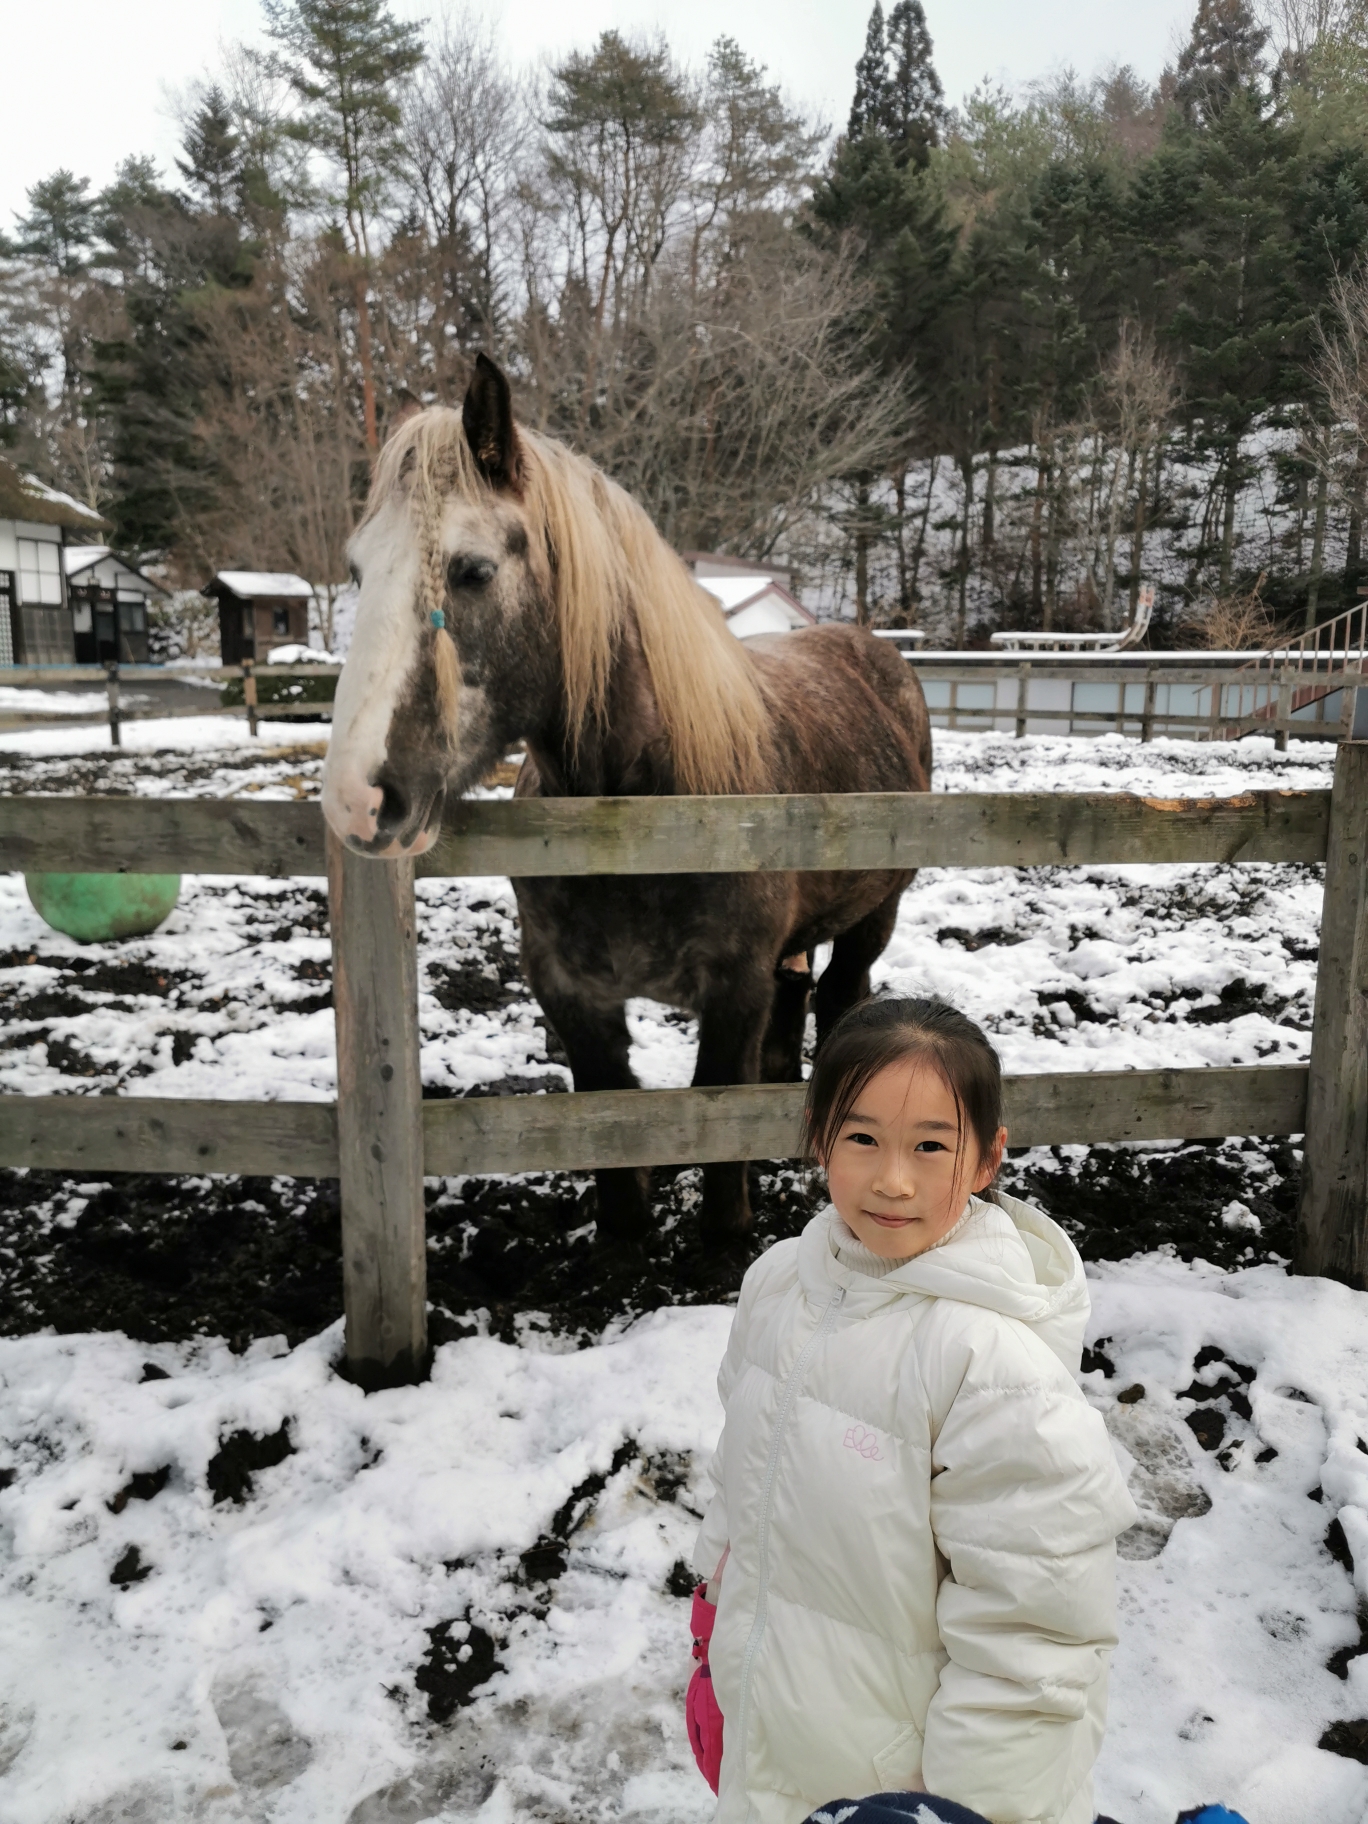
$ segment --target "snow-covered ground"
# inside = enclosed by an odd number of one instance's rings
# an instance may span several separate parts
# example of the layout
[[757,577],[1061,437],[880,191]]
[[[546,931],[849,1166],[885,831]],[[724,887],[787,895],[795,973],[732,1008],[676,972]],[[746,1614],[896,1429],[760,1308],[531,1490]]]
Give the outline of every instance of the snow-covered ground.
[[[684,1576],[702,1463],[720,1422],[712,1388],[730,1312],[698,1304],[613,1323],[580,1349],[529,1317],[504,1341],[478,1322],[440,1348],[427,1386],[365,1397],[334,1373],[338,1328],[303,1341],[134,1343],[119,1335],[27,1335],[0,1340],[0,1817],[4,1824],[270,1820],[272,1824],[486,1823],[704,1824],[712,1805],[687,1753],[680,1705],[690,1666]],[[1368,1811],[1368,1766],[1319,1744],[1328,1729],[1368,1716],[1368,1652],[1356,1659],[1368,1572],[1368,1301],[1265,1262],[1228,1272],[1168,1251],[1091,1265],[1095,1306],[1084,1386],[1108,1418],[1143,1515],[1121,1563],[1122,1625],[1098,1803],[1124,1824],[1168,1824],[1180,1808],[1221,1795],[1258,1824],[1361,1824]],[[881,979],[944,991],[990,1028],[1010,1070],[1297,1060],[1307,1047],[1320,895],[1313,868],[1213,867],[925,872],[908,893]],[[153,939],[83,950],[45,929],[10,875],[0,878],[0,1089],[33,1093],[57,1087],[206,1096],[331,1096],[333,1065],[322,883],[187,879],[178,911]],[[507,881],[421,882],[423,1077],[430,1090],[552,1087],[565,1075],[521,978]],[[1172,797],[1327,785],[1334,756],[1322,747],[997,738],[939,735],[937,789],[1131,790]],[[57,757],[31,737],[2,767],[6,788],[313,796],[320,762],[311,750],[234,752],[221,721],[192,754]],[[646,1083],[687,1082],[693,1035],[681,1016],[642,1002],[633,1009],[636,1063]],[[101,1187],[73,1185],[65,1207],[45,1212],[55,1241]],[[1233,1201],[1226,1227],[1252,1233],[1250,1210]]]

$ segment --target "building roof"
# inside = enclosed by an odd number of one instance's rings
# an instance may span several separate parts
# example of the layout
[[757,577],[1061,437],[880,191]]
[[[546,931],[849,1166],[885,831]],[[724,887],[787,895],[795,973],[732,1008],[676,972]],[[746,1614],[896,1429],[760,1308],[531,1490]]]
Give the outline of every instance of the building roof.
[[718,601],[729,621],[737,614],[762,602],[768,602],[781,608],[790,627],[815,623],[815,616],[780,583],[765,575],[752,572],[739,575],[701,575],[696,578],[698,585]]
[[0,457],[0,518],[75,528],[88,533],[108,529],[110,524],[96,511],[68,495],[49,487],[30,474],[23,473],[13,464]]
[[166,594],[166,590],[142,572],[136,565],[109,546],[103,545],[69,545],[64,548],[63,559],[68,578],[74,578],[108,559],[159,593]]
[[680,554],[687,565],[700,579],[705,575],[724,575],[747,574],[759,577],[769,577],[785,586],[791,582],[791,570],[787,566],[766,564],[735,558],[726,554],[711,552],[685,551]]
[[200,593],[213,598],[226,592],[244,599],[267,598],[313,598],[315,590],[304,578],[292,573],[263,573],[243,571],[218,571]]

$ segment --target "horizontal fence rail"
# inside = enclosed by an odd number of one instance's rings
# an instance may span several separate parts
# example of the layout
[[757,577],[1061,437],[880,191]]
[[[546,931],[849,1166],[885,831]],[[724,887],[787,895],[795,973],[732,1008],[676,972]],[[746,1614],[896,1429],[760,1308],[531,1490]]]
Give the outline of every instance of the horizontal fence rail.
[[[467,800],[451,809],[438,844],[414,864],[418,876],[561,876],[1214,862],[1315,862],[1325,857],[1331,798],[1329,790],[1250,793],[1227,799],[1156,799],[1119,794],[1003,793]],[[36,871],[91,871],[132,871],[269,876],[325,875],[325,824],[317,802],[44,797],[0,797],[0,858],[7,867]]]
[[1299,1222],[1298,1267],[1368,1284],[1368,744],[1348,742],[1338,752],[1334,791],[1257,792],[1215,801],[1095,794],[856,794],[836,796],[464,801],[452,807],[436,847],[417,862],[376,862],[346,851],[327,833],[317,803],[26,796],[0,798],[0,867],[42,871],[127,871],[329,878],[340,1103],[190,1101],[98,1095],[0,1096],[0,1165],[88,1173],[127,1171],[340,1177],[348,1360],[357,1379],[374,1386],[419,1373],[426,1358],[423,1175],[470,1175],[790,1157],[797,1151],[801,1084],[422,1100],[420,1085],[414,875],[576,875],[1174,863],[1326,863],[1325,907],[1310,1065],[1010,1076],[1005,1096],[1013,1146],[1306,1133],[1307,1165]]
[[[714,1088],[429,1099],[422,1106],[424,1172],[428,1176],[479,1175],[791,1158],[799,1155],[803,1084],[768,1084]],[[155,1147],[162,1172],[336,1177],[339,1170],[337,1107],[332,1103],[243,1103],[148,1098],[0,1096],[0,1163],[46,1170],[147,1171],[148,1150]],[[1004,1077],[1005,1112],[1012,1147],[1081,1143],[1195,1139],[1237,1133],[1290,1134],[1305,1128],[1308,1071],[1305,1066],[1252,1066],[1179,1070],[1054,1073]]]

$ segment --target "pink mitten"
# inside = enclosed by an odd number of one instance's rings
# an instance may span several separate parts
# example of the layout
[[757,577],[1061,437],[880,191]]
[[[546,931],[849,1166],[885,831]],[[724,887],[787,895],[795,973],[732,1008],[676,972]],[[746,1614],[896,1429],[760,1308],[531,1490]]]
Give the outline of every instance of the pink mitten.
[[690,1742],[700,1771],[715,1795],[718,1791],[723,1748],[723,1718],[714,1694],[708,1659],[708,1645],[716,1619],[716,1607],[705,1599],[706,1584],[700,1584],[694,1592],[692,1610],[693,1656],[701,1662],[693,1674],[686,1696],[686,1724]]

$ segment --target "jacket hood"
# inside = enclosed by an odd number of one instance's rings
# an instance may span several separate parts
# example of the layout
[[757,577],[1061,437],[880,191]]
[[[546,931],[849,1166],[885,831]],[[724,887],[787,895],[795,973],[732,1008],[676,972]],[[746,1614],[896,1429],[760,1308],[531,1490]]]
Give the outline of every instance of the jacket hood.
[[1028,1325],[1074,1375],[1078,1372],[1090,1303],[1081,1256],[1065,1232],[1039,1209],[999,1192],[994,1203],[971,1197],[968,1217],[950,1239],[877,1279],[843,1265],[833,1253],[831,1229],[837,1215],[830,1205],[809,1222],[800,1241],[799,1271],[808,1294],[824,1303],[835,1286],[846,1288],[848,1307],[876,1309],[897,1298],[926,1297],[950,1299],[993,1311]]

